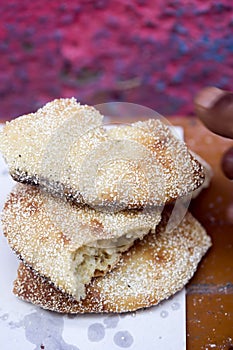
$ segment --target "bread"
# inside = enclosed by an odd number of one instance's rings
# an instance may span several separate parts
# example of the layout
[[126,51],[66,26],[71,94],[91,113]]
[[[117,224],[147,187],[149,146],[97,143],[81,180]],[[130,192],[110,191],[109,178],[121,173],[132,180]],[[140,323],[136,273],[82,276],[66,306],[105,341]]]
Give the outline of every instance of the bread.
[[198,162],[202,165],[205,175],[205,179],[201,186],[197,188],[197,189],[193,191],[192,196],[193,199],[197,197],[202,191],[210,186],[211,180],[213,176],[213,171],[209,163],[208,163],[202,158],[198,155],[192,151],[189,152],[198,160]]
[[37,185],[49,192],[69,199],[77,204],[87,204],[93,208],[115,211],[130,209],[139,209],[151,206],[163,205],[190,193],[200,186],[204,180],[204,172],[202,166],[189,152],[185,144],[174,136],[170,128],[157,119],[143,122],[138,122],[126,127],[117,127],[111,131],[104,128],[103,119],[99,112],[92,107],[79,105],[75,98],[55,100],[47,104],[35,113],[22,116],[6,124],[0,135],[0,150],[5,158],[12,176],[15,180],[23,183]]
[[169,216],[168,212],[163,214],[163,219],[157,228],[155,233],[151,233],[145,236],[143,240],[139,240],[131,247],[129,251],[124,253],[116,268],[102,277],[95,277],[86,288],[86,298],[78,302],[68,296],[57,289],[46,279],[38,275],[35,271],[23,264],[19,265],[18,276],[14,284],[14,294],[21,299],[50,310],[65,313],[72,313],[127,312],[154,305],[174,294],[182,288],[189,280],[193,275],[202,257],[211,245],[211,241],[204,229],[190,213],[187,214],[177,228],[171,233],[166,232],[166,225]]
[[41,274],[49,278],[58,288],[78,299],[85,296],[85,284],[88,284],[93,276],[104,274],[116,264],[124,251],[128,250],[135,240],[142,237],[155,229],[161,218],[161,208],[154,208],[149,211],[132,211],[112,213],[106,212],[98,212],[88,207],[78,207],[58,198],[54,198],[35,187],[18,184],[10,195],[3,210],[2,221],[3,231],[11,247],[20,257],[26,263]]
[[5,205],[2,220],[4,233],[11,247],[23,262],[20,266],[14,288],[14,293],[21,298],[49,309],[60,312],[78,313],[89,312],[126,312],[153,305],[173,294],[184,286],[194,273],[198,263],[211,244],[209,238],[199,223],[188,212],[180,224],[172,232],[168,231],[170,213],[166,207],[160,224],[162,210],[165,205],[194,192],[202,185],[205,175],[203,167],[189,151],[184,143],[176,138],[170,128],[157,119],[109,129],[105,127],[102,116],[95,108],[81,105],[74,98],[56,100],[49,103],[35,113],[20,117],[6,125],[0,135],[0,148],[5,158],[12,176],[17,181],[23,183],[17,185],[10,195]]

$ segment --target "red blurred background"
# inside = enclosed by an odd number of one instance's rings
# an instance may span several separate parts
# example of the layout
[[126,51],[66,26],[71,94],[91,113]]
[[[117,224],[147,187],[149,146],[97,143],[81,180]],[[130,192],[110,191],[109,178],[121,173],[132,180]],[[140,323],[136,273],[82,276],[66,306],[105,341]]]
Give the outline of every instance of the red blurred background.
[[124,101],[138,103],[152,108],[165,115],[189,115],[193,113],[192,98],[199,89],[210,84],[225,89],[232,89],[233,67],[233,0],[212,1],[194,0],[159,0],[155,1],[143,0],[100,0],[92,1],[84,0],[54,1],[9,0],[1,4],[0,13],[1,17],[0,28],[0,58],[1,62],[0,79],[0,95],[1,99],[0,118],[7,119],[35,110],[53,98],[75,96],[79,101],[92,104],[114,101]]

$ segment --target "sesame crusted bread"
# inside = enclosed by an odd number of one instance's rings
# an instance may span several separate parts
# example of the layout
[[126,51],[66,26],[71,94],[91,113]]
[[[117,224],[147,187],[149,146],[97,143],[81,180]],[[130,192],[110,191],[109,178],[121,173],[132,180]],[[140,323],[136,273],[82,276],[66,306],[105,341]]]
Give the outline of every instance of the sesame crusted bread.
[[54,287],[49,281],[41,277],[28,267],[23,264],[21,264],[18,270],[18,276],[14,284],[14,294],[21,299],[50,310],[65,313],[73,313],[124,312],[137,310],[137,309],[154,305],[174,294],[179,290],[187,283],[194,273],[201,259],[211,245],[210,237],[206,233],[204,229],[196,219],[188,212],[183,220],[175,230],[171,233],[166,232],[165,228],[167,219],[167,214],[163,215],[163,219],[157,228],[155,233],[150,233],[142,240],[137,241],[129,250],[123,254],[116,268],[103,277],[93,278],[91,282],[86,288],[86,298],[78,302],[74,300]]
[[197,197],[202,191],[210,186],[211,180],[213,176],[213,171],[209,163],[207,162],[197,154],[192,151],[189,152],[198,160],[198,161],[203,167],[205,175],[205,179],[201,186],[199,187],[194,191],[193,190],[192,197],[193,199]]
[[189,152],[185,144],[174,136],[169,127],[157,119],[140,122],[127,126],[116,127],[110,131],[103,126],[103,118],[95,108],[81,105],[72,98],[55,100],[47,104],[35,113],[22,116],[6,124],[0,135],[0,149],[8,165],[10,173],[15,180],[27,184],[39,185],[45,190],[69,199],[78,204],[82,203],[98,209],[107,208],[112,211],[128,209],[137,209],[149,206],[163,205],[190,193],[200,186],[204,180],[204,172],[202,166]]
[[98,212],[88,207],[78,207],[59,198],[55,198],[46,193],[41,191],[36,187],[18,184],[10,195],[5,205],[2,217],[3,231],[11,247],[19,256],[22,260],[42,275],[46,276],[61,290],[71,295],[78,300],[85,295],[85,285],[89,283],[93,276],[104,274],[116,264],[124,251],[128,250],[135,240],[142,237],[155,229],[161,218],[161,208],[155,208],[149,211],[123,211],[115,213],[105,212]]
[[[133,199],[135,194],[139,194],[138,201],[139,206],[156,205],[160,205],[169,203],[177,198],[193,193],[204,182],[205,176],[205,172],[202,163],[198,162],[197,160],[187,148],[184,142],[175,137],[172,130],[159,119],[152,119],[142,122],[140,121],[127,126],[113,128],[107,131],[108,136],[117,142],[118,141],[125,142],[127,146],[128,152],[132,152],[132,159],[136,153],[139,159],[141,168],[135,168],[131,171],[134,175],[134,180],[130,187],[130,195]],[[117,168],[123,168],[123,162],[112,167],[104,168],[105,174],[110,174],[108,181],[113,178]],[[137,149],[136,144],[141,146]],[[128,180],[126,175],[126,181]]]

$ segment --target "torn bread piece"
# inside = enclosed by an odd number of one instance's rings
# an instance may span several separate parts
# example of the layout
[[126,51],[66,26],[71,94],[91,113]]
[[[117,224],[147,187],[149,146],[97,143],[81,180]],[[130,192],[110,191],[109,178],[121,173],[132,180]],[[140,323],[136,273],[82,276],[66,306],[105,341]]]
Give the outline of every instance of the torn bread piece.
[[118,126],[111,130],[104,129],[103,118],[95,108],[78,104],[74,98],[55,100],[47,104],[35,113],[25,115],[7,123],[0,135],[0,149],[8,165],[10,173],[15,180],[23,183],[38,185],[47,191],[67,198],[77,204],[87,204],[98,209],[107,208],[111,210],[139,209],[149,206],[163,205],[190,193],[200,186],[204,180],[203,166],[191,155],[183,141],[178,140],[168,126],[158,119],[135,123],[128,126]]
[[106,212],[98,212],[88,207],[78,207],[58,198],[54,198],[35,187],[17,184],[5,204],[2,217],[3,231],[11,248],[17,253],[22,260],[42,275],[50,279],[56,287],[78,299],[85,297],[85,285],[89,283],[92,277],[104,274],[115,266],[124,251],[128,250],[135,240],[144,236],[155,229],[161,218],[161,208],[155,208],[149,211],[133,211],[112,213]]
[[211,239],[197,220],[188,212],[179,226],[174,229],[172,233],[168,233],[165,228],[168,220],[168,212],[163,217],[162,221],[156,229],[156,233],[150,233],[141,240],[139,240],[131,247],[129,251],[123,254],[118,264],[113,270],[102,277],[93,278],[89,285],[86,288],[86,298],[78,302],[68,296],[57,289],[46,279],[40,276],[31,268],[21,264],[18,270],[18,276],[14,284],[14,294],[21,299],[32,303],[49,310],[65,313],[87,313],[120,312],[134,311],[141,308],[152,306],[169,297],[181,289],[189,280],[193,275],[201,259],[211,245]]

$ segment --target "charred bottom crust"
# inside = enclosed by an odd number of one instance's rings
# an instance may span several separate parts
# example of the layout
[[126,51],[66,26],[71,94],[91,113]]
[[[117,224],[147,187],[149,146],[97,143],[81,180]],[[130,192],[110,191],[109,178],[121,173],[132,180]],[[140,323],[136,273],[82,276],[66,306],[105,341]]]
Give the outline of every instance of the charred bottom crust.
[[[35,275],[33,270],[21,263],[18,270],[18,278],[14,281],[13,292],[19,299],[30,302],[34,304],[42,307],[49,310],[61,313],[67,313],[71,314],[82,313],[86,312],[86,308],[82,305],[82,301],[78,302],[69,297],[69,295],[63,293],[59,290],[53,285],[48,283],[48,281],[39,275]],[[97,308],[91,312],[104,312],[100,302]]]
[[17,182],[19,182],[28,185],[36,186],[40,187],[40,190],[48,193],[55,197],[62,198],[66,197],[65,198],[72,203],[76,204],[77,205],[84,206],[85,204],[82,197],[80,193],[74,190],[58,181],[51,180],[46,178],[43,178],[37,175],[32,175],[27,172],[18,170],[17,168],[16,172],[11,172],[11,175],[13,179]]
[[10,173],[14,181],[15,180],[17,182],[23,183],[23,184],[39,186],[39,177],[36,175],[29,175],[28,172],[24,171],[20,171],[18,168],[15,172],[12,172]]
[[[36,174],[34,175],[28,174],[28,172],[17,169],[15,172],[11,172],[12,178],[16,181],[27,185],[38,186],[40,190],[49,194],[56,198],[60,198],[65,199],[71,204],[73,204],[79,207],[83,207],[94,208],[85,202],[80,192],[73,189],[69,186],[63,184],[63,183],[46,178],[41,177]],[[151,210],[156,207],[174,203],[177,198],[169,198],[166,203],[149,204],[147,203],[141,204],[143,203],[130,204],[122,203],[122,204],[110,202],[105,201],[103,204],[96,204],[95,208],[100,211],[104,211],[108,212],[113,210],[113,212],[118,211],[126,212],[130,210],[131,211]],[[191,192],[200,187],[204,181],[205,175],[202,165],[194,159],[191,154],[192,161],[196,163],[199,167],[194,174],[194,181],[195,185]],[[189,192],[183,194],[187,196]]]
[[[65,199],[71,204],[73,204],[81,208],[85,207],[93,209],[93,207],[87,204],[84,200],[82,196],[79,191],[74,191],[71,187],[64,184],[58,181],[54,181],[46,178],[42,178],[37,175],[31,175],[24,171],[21,171],[17,169],[15,173],[11,172],[12,178],[17,182],[28,185],[37,186],[39,187],[41,191],[48,193],[56,198],[60,198]],[[135,211],[144,210],[146,206],[140,205],[130,205],[126,206],[125,204],[120,205],[115,203],[110,202],[108,203],[100,204],[95,206],[101,211],[105,212],[103,211],[109,212],[109,209],[115,209],[116,205],[120,208],[117,211],[127,212],[128,210]],[[151,209],[155,206],[151,206],[147,209]]]
[[18,269],[18,275],[16,280],[14,281],[13,292],[19,299],[32,303],[46,309],[60,313],[72,314],[101,313],[124,313],[138,310],[139,309],[146,308],[158,304],[159,300],[148,294],[146,301],[144,300],[140,306],[128,303],[130,304],[126,307],[116,304],[111,303],[102,296],[101,291],[96,283],[90,283],[86,288],[86,298],[79,301],[74,299],[67,294],[58,289],[45,278],[35,273],[35,271],[23,263],[21,263]]

